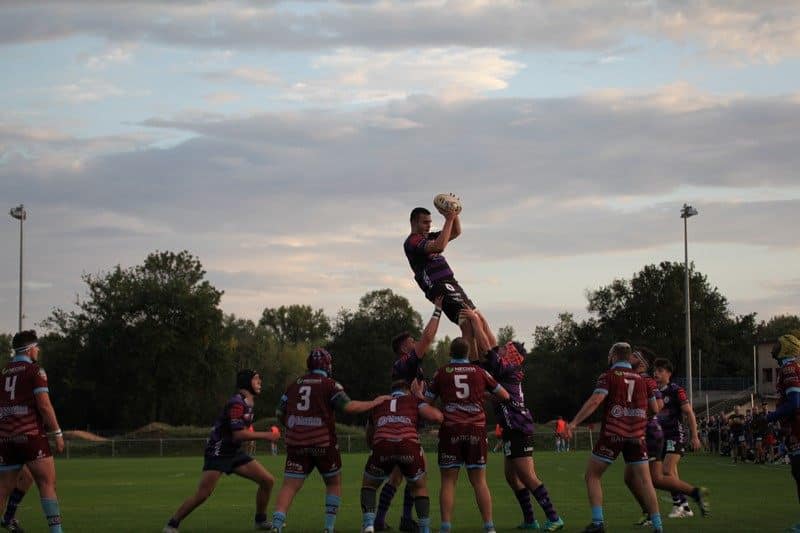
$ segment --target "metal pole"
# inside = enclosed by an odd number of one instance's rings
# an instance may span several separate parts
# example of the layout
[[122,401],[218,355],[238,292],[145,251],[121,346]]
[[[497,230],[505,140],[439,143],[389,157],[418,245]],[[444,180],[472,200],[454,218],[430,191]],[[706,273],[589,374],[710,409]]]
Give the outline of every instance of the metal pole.
[[24,216],[20,218],[20,237],[19,242],[20,246],[19,257],[19,293],[18,322],[18,331],[23,331],[23,226]]
[[690,282],[688,256],[688,217],[684,217],[684,230],[685,258],[685,312],[686,322],[685,326],[686,330],[686,367],[687,389],[689,404],[693,405],[692,367],[691,352],[691,330],[690,307]]
[[753,344],[753,378],[754,392],[757,396],[758,392],[757,369],[757,346]]
[[698,393],[702,392],[702,350],[698,348]]

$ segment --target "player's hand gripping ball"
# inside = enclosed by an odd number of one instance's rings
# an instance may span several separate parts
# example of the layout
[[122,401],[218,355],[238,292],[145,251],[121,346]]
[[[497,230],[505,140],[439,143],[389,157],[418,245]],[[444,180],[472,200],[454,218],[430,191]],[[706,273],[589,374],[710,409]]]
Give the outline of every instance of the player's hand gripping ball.
[[453,212],[459,214],[462,209],[462,204],[460,199],[452,193],[444,193],[435,195],[433,202],[436,209],[443,215]]

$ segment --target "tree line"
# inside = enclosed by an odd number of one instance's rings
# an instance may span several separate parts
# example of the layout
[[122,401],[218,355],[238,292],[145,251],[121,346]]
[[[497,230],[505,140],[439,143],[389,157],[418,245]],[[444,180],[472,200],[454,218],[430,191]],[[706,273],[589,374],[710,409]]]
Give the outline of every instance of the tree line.
[[[263,373],[264,387],[257,409],[257,417],[271,416],[286,384],[304,371],[306,355],[314,345],[326,346],[334,355],[334,377],[343,383],[352,397],[362,399],[385,393],[390,382],[391,338],[402,330],[419,336],[424,323],[406,298],[385,288],[365,293],[355,309],[343,309],[331,319],[321,310],[301,303],[265,309],[257,322],[224,313],[220,307],[222,292],[209,283],[200,261],[188,252],[152,252],[141,265],[82,276],[86,291],[71,311],[57,308],[41,325],[42,362],[48,373],[52,399],[64,428],[130,429],[155,421],[178,425],[208,425],[230,393],[236,370],[250,366]],[[608,345],[620,339],[645,344],[683,369],[684,354],[683,265],[664,261],[658,265],[647,265],[629,280],[620,279],[587,293],[589,318],[577,322],[572,314],[562,312],[553,325],[535,327],[526,365],[525,395],[537,421],[574,414],[593,387],[595,378],[605,368]],[[691,274],[693,347],[703,349],[703,374],[710,376],[750,376],[752,345],[758,339],[800,329],[800,316],[779,316],[757,324],[755,314],[733,316],[724,296],[699,271]],[[448,359],[448,337],[435,343],[425,361],[426,376]],[[515,338],[513,327],[504,325],[497,333],[501,342]],[[0,350],[10,351],[10,335],[0,335]]]

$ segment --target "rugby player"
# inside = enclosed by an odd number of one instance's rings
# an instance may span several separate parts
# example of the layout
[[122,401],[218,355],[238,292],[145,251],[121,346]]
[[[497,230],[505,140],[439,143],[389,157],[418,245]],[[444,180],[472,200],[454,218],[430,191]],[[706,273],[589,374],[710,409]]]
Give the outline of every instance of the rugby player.
[[253,421],[254,400],[262,391],[262,378],[256,370],[244,369],[237,372],[236,383],[237,393],[227,401],[220,415],[216,420],[208,439],[204,455],[203,473],[195,493],[183,502],[164,528],[162,533],[177,533],[181,521],[210,497],[223,474],[229,475],[233,473],[259,484],[256,495],[255,530],[270,530],[272,527],[266,516],[267,506],[274,483],[274,476],[256,460],[242,450],[242,444],[248,441],[257,440],[276,441],[281,437],[278,431],[263,432],[247,430]]
[[20,470],[16,485],[8,498],[6,509],[0,522],[0,526],[13,533],[25,533],[16,516],[16,512],[19,505],[33,483],[33,478],[28,467],[24,465]]
[[[655,489],[679,493],[690,494],[698,504],[704,517],[710,515],[710,505],[708,501],[708,491],[703,487],[695,487],[674,476],[665,474],[663,461],[665,456],[664,433],[658,418],[658,414],[664,406],[663,395],[655,380],[649,373],[653,366],[655,358],[651,351],[645,348],[637,348],[632,351],[631,362],[634,371],[640,374],[647,384],[648,392],[656,398],[657,409],[651,412],[646,426],[645,438],[649,459],[649,468],[652,481]],[[645,526],[650,525],[650,517],[642,501],[639,501],[643,514],[642,519],[635,524]],[[636,480],[626,472],[625,480],[632,493]]]
[[[459,215],[454,212],[441,213],[446,219],[441,231],[431,232],[432,217],[430,211],[422,207],[416,207],[410,213],[411,232],[404,242],[404,250],[416,282],[430,301],[434,301],[437,296],[443,296],[442,309],[450,321],[461,328],[462,337],[466,339],[473,353],[475,349],[472,327],[468,320],[460,320],[459,314],[462,309],[475,309],[475,306],[455,278],[452,270],[442,253],[449,242],[461,235],[461,226]],[[473,358],[478,354],[472,353]]]
[[588,462],[585,476],[592,516],[592,522],[584,529],[584,533],[600,533],[605,532],[603,510],[602,475],[621,452],[624,458],[626,475],[634,480],[629,485],[638,501],[643,502],[651,520],[654,531],[663,532],[661,517],[648,466],[648,455],[644,439],[648,406],[654,413],[657,409],[656,399],[648,390],[645,380],[632,369],[630,362],[632,349],[628,343],[621,342],[613,345],[609,352],[610,369],[600,376],[592,396],[587,400],[567,427],[567,437],[571,437],[576,427],[587,418],[601,405],[606,405],[600,434]]
[[332,379],[332,356],[326,349],[314,348],[306,360],[307,373],[296,380],[288,387],[281,398],[276,413],[279,420],[286,428],[286,440],[287,452],[283,483],[277,497],[272,523],[277,533],[283,533],[287,512],[296,494],[302,487],[307,476],[316,468],[322,476],[326,487],[324,533],[333,533],[341,496],[341,461],[335,426],[335,410],[349,414],[354,414],[368,411],[391,397],[387,395],[380,396],[371,401],[354,401],[349,398],[341,384]]
[[[514,492],[523,514],[523,521],[517,529],[535,529],[545,531],[556,531],[564,528],[564,523],[551,501],[547,489],[537,475],[532,455],[534,426],[532,416],[525,403],[522,385],[524,378],[524,359],[527,354],[522,344],[515,342],[509,342],[502,346],[497,346],[497,340],[493,332],[485,329],[479,317],[472,310],[466,310],[461,313],[472,322],[480,358],[480,365],[494,377],[509,393],[510,399],[504,402],[494,401],[495,415],[502,429],[505,477],[510,487]],[[534,496],[546,515],[546,520],[541,526],[535,518],[530,496]]]
[[[684,389],[670,380],[674,369],[668,359],[659,358],[654,360],[654,376],[662,395],[663,405],[657,416],[664,433],[664,445],[660,457],[663,462],[663,471],[664,477],[660,482],[680,481],[678,470],[678,464],[686,450],[687,439],[685,427],[682,422],[684,415],[688,421],[693,451],[701,448],[695,415]],[[693,512],[689,506],[686,494],[690,494],[698,504],[703,516],[708,516],[710,509],[706,500],[708,490],[694,486],[691,491],[672,489],[673,507],[668,516],[672,518],[684,518],[693,516]]]
[[418,533],[430,533],[430,504],[426,484],[426,465],[423,451],[420,444],[418,425],[419,417],[438,424],[442,422],[443,416],[439,410],[411,394],[407,380],[401,379],[393,382],[391,399],[373,408],[367,428],[367,439],[371,449],[371,453],[365,467],[361,492],[361,503],[363,514],[362,533],[373,533],[376,529],[374,524],[376,516],[376,490],[387,477],[397,471],[404,477],[411,492],[418,519]]
[[[791,432],[788,451],[791,463],[791,472],[796,484],[798,499],[800,499],[800,364],[797,359],[800,354],[800,340],[792,335],[782,335],[772,350],[772,357],[778,361],[779,367],[776,391],[779,397],[776,410],[768,414],[767,418],[769,422],[781,421],[783,425],[788,426]],[[789,530],[791,531],[800,532],[800,521]]]
[[[422,365],[423,359],[437,332],[442,311],[442,296],[437,296],[434,300],[434,311],[419,340],[414,339],[410,332],[403,332],[395,336],[392,341],[392,349],[396,356],[392,369],[392,382],[403,381],[409,386],[417,379],[421,384],[425,381]],[[386,519],[391,502],[397,490],[404,478],[400,468],[395,468],[381,490],[374,525],[376,531],[387,530]],[[404,493],[402,517],[400,521],[399,530],[403,532],[414,532],[418,529],[410,513],[414,505],[414,500],[411,488],[407,482]],[[423,461],[425,457],[423,452]]]
[[489,533],[496,533],[492,518],[492,505],[491,496],[486,480],[485,468],[488,451],[488,439],[486,429],[486,419],[483,404],[485,394],[490,393],[501,401],[508,401],[510,397],[508,392],[485,370],[469,361],[469,344],[464,338],[455,338],[450,345],[451,361],[437,370],[426,393],[426,398],[432,401],[439,398],[443,407],[444,419],[439,431],[438,460],[441,476],[440,505],[441,519],[440,532],[450,532],[456,485],[461,465],[466,466],[469,479],[475,493],[477,503],[483,522],[483,529]]
[[[0,501],[5,501],[17,485],[22,467],[27,466],[39,490],[42,508],[48,523],[49,533],[62,533],[61,515],[56,492],[56,471],[48,437],[54,437],[57,452],[61,453],[64,449],[63,433],[59,427],[55,411],[50,400],[46,373],[38,364],[39,351],[38,338],[34,330],[19,331],[12,339],[13,357],[3,370],[4,386],[0,394],[0,480]],[[16,523],[17,531],[22,530]]]

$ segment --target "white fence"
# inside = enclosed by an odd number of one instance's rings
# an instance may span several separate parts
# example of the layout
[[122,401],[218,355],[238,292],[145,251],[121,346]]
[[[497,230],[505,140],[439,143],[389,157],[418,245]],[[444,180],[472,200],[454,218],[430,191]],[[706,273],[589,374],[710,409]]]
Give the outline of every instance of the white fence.
[[[197,456],[202,455],[206,444],[206,438],[144,438],[140,439],[120,438],[111,438],[101,441],[67,440],[65,454],[66,459],[91,457],[95,458],[122,457],[164,457]],[[344,453],[362,453],[368,451],[365,435],[347,434],[338,436],[340,449]],[[570,443],[570,450],[590,450],[597,435],[597,429],[593,433],[585,428],[579,428]],[[534,439],[536,451],[555,451],[555,439],[552,430],[547,427],[536,431]],[[435,433],[427,432],[422,435],[423,447],[430,452],[437,449],[437,438]],[[260,454],[268,454],[272,452],[270,443],[261,441],[256,443],[256,451]],[[489,449],[493,449],[497,441],[492,430],[489,434]],[[277,445],[277,454],[283,454],[285,450],[284,442],[280,441]]]

